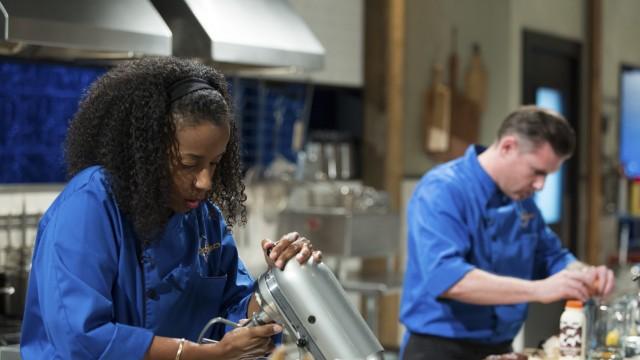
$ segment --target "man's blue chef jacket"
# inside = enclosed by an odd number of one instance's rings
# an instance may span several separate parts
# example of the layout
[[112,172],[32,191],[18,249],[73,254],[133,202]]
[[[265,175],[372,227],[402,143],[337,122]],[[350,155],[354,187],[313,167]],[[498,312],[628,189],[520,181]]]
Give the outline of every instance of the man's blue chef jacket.
[[464,156],[434,168],[420,180],[408,205],[408,233],[407,264],[400,313],[400,319],[410,332],[494,344],[512,340],[525,320],[527,304],[489,306],[473,305],[439,297],[471,270],[477,268],[494,274],[525,279],[542,279],[563,269],[576,258],[562,247],[558,237],[545,225],[540,212],[531,198],[521,201],[514,201],[505,196],[481,166],[477,157],[484,149],[477,146],[470,146]]
[[[187,213],[174,215],[153,244],[137,252],[133,228],[117,207],[103,169],[91,166],[74,177],[44,215],[40,222],[34,252],[21,337],[21,356],[26,359],[142,359],[155,335],[188,339],[194,341],[207,321],[216,316],[224,316],[236,321],[246,316],[253,281],[238,257],[234,242],[218,209],[207,203]],[[220,339],[225,329],[218,328],[208,335]]]

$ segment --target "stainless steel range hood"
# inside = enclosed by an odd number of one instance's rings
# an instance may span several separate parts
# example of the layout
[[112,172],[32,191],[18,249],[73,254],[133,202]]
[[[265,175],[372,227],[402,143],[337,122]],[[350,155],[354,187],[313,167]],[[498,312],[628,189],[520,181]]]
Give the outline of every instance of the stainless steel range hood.
[[286,0],[151,0],[172,31],[173,37],[173,55],[209,59],[220,64],[231,64],[243,67],[249,66],[262,67],[282,67],[307,70],[320,69],[324,64],[324,48],[302,19]]
[[324,48],[301,18],[286,0],[0,0],[0,54],[36,58],[50,58],[68,60],[115,60],[148,55],[196,57],[206,61],[212,61],[227,69],[250,69],[281,68],[309,70],[322,68],[324,61]]
[[146,0],[0,0],[0,53],[7,55],[54,58],[71,60],[78,59],[109,59],[128,58],[143,55],[171,55],[171,32],[152,4]]

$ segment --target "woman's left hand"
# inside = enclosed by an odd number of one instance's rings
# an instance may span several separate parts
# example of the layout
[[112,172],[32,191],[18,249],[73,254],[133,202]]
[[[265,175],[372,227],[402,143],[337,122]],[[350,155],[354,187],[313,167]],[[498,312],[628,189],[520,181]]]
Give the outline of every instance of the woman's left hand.
[[267,239],[262,240],[262,247],[265,254],[265,258],[269,266],[274,266],[278,268],[283,269],[288,260],[295,256],[297,261],[302,264],[308,261],[309,257],[313,257],[315,263],[320,263],[322,259],[322,255],[320,251],[314,251],[310,241],[296,232],[292,232],[283,236],[279,241],[273,242]]

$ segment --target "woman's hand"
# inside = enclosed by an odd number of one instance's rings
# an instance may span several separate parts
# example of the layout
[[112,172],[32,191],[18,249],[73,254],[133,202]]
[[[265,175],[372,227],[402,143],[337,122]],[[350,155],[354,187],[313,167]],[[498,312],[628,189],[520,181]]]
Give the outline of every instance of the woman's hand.
[[251,327],[239,327],[225,334],[223,338],[218,343],[214,345],[223,357],[225,359],[240,359],[262,357],[273,351],[274,347],[271,337],[282,331],[282,326],[277,324],[268,324],[264,325]]
[[155,359],[175,359],[180,348],[180,359],[191,359],[196,360],[203,359],[246,359],[262,357],[274,350],[274,345],[270,337],[282,332],[282,326],[277,324],[268,324],[266,325],[251,327],[239,327],[225,334],[219,342],[200,344],[186,340],[180,340],[173,338],[154,336],[153,340],[151,345],[145,354],[144,360]]
[[283,269],[288,260],[295,256],[297,261],[302,264],[308,261],[309,257],[313,257],[314,261],[317,263],[321,262],[322,256],[321,251],[314,251],[310,241],[296,232],[292,232],[283,236],[279,241],[273,242],[267,239],[262,240],[262,247],[265,254],[265,258],[270,267],[274,266],[278,268]]

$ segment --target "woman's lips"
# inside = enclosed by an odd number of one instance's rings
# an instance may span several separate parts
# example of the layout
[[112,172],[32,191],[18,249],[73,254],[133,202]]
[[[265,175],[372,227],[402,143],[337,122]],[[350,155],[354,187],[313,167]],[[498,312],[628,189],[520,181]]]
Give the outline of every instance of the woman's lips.
[[186,203],[188,208],[193,209],[197,208],[202,200],[195,199],[195,200],[186,199]]

